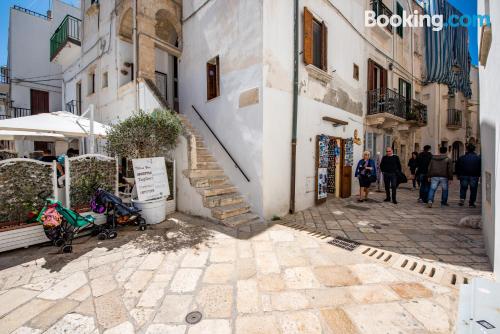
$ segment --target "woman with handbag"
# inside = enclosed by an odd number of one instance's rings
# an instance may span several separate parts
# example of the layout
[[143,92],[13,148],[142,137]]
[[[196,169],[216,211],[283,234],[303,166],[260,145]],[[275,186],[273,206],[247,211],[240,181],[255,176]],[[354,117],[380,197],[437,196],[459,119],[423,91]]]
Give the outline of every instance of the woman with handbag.
[[369,188],[372,182],[375,182],[377,178],[375,162],[370,158],[370,152],[366,150],[363,154],[363,158],[358,162],[357,167],[355,173],[355,177],[358,177],[360,188],[360,190],[358,202],[362,202],[368,200]]

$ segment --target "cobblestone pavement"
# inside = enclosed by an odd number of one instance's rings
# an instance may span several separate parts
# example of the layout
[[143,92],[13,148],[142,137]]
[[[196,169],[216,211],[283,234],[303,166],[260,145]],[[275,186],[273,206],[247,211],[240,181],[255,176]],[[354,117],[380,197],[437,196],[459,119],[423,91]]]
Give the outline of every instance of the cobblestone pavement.
[[481,215],[480,205],[476,208],[462,207],[458,206],[458,181],[451,183],[448,208],[439,206],[441,192],[436,193],[436,205],[432,208],[417,202],[418,190],[414,191],[408,188],[398,189],[398,205],[383,202],[386,193],[372,191],[369,196],[370,200],[366,202],[358,203],[355,196],[348,199],[329,199],[325,204],[285,217],[285,221],[295,223],[332,236],[341,236],[365,244],[402,254],[412,255],[427,259],[441,262],[466,271],[482,271],[486,274],[491,273],[492,269],[485,252],[482,234],[482,230],[458,226],[459,220],[465,216]]
[[[236,233],[195,218],[177,214],[167,222],[153,227],[144,233],[132,230],[120,230],[118,238],[101,242],[93,238],[78,238],[72,254],[57,254],[53,247],[35,247],[0,254],[0,333],[106,333],[189,334],[212,333],[217,334],[372,333],[453,333],[458,300],[458,289],[404,271],[362,255],[358,250],[351,252],[327,244],[326,239],[279,224],[256,223],[243,227]],[[189,326],[184,319],[190,311],[202,311],[203,321]],[[331,204],[324,207],[341,210],[342,204]],[[324,211],[309,211],[312,218]]]

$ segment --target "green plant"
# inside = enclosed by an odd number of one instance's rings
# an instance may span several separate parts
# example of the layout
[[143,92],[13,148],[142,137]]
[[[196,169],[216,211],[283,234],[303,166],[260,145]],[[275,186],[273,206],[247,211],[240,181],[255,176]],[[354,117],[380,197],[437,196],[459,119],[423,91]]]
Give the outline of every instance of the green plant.
[[179,134],[181,133],[182,127],[180,120],[175,114],[168,110],[162,109],[156,109],[151,113],[147,113],[143,111],[139,111],[123,121],[112,126],[108,132],[108,144],[107,148],[109,153],[130,159],[144,158],[164,156],[175,148]]

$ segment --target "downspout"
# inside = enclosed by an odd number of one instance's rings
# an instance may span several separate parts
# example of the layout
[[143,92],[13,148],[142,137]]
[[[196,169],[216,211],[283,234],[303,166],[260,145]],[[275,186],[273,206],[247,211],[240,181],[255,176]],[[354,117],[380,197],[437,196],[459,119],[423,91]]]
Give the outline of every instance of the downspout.
[[137,26],[137,0],[133,0],[132,8],[133,12],[133,19],[132,17],[133,25],[133,31],[132,35],[133,39],[133,71],[135,91],[135,110],[138,111],[139,107],[139,93],[137,76],[138,70],[138,49]]
[[292,129],[291,152],[291,178],[290,201],[290,213],[295,213],[296,171],[296,156],[297,134],[297,125],[298,103],[298,86],[299,82],[298,75],[299,49],[298,34],[299,36],[299,0],[295,0],[294,3],[294,61],[293,94],[293,114]]

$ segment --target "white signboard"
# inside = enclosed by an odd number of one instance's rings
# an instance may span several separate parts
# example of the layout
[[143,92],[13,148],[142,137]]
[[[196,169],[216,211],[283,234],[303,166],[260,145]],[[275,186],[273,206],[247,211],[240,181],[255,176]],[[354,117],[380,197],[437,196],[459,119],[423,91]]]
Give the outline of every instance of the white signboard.
[[139,201],[144,201],[168,197],[170,193],[165,162],[165,159],[161,157],[154,158],[132,159],[136,186]]

